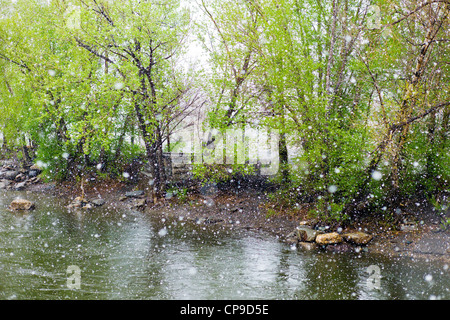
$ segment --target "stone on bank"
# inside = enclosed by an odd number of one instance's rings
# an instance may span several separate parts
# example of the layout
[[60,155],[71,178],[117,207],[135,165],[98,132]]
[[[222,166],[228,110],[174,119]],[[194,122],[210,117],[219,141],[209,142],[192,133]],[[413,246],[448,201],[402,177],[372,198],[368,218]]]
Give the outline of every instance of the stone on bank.
[[322,233],[320,231],[312,229],[307,226],[302,226],[302,225],[297,227],[297,236],[300,242],[314,242],[317,236],[318,235]]
[[353,244],[364,245],[368,244],[372,239],[373,237],[372,235],[361,232],[350,232],[352,233],[347,233],[342,235],[343,239],[348,242]]
[[337,232],[333,232],[331,233],[319,234],[317,235],[315,240],[316,242],[317,243],[321,245],[336,244],[340,243],[344,240],[343,239]]
[[17,199],[12,201],[9,208],[13,211],[28,211],[34,209],[35,207],[34,203],[28,200],[24,199]]

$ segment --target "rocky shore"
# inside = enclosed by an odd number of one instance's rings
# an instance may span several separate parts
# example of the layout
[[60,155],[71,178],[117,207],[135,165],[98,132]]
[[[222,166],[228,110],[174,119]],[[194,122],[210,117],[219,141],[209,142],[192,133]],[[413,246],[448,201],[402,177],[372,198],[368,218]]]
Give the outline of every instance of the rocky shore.
[[[24,169],[18,169],[12,161],[3,161],[0,165],[0,190],[4,190],[52,193],[67,199],[67,210],[83,210],[87,213],[97,207],[105,205],[120,208],[143,211],[149,214],[159,214],[169,217],[182,218],[197,224],[227,228],[235,228],[268,232],[275,235],[290,246],[299,250],[342,252],[368,252],[380,253],[392,256],[406,256],[414,258],[438,259],[450,264],[450,230],[442,230],[438,215],[430,210],[425,215],[423,210],[418,214],[408,214],[401,225],[395,228],[374,220],[359,221],[345,227],[329,225],[316,219],[309,218],[306,209],[298,211],[295,215],[281,212],[276,214],[270,208],[270,202],[263,192],[249,189],[225,192],[218,190],[211,194],[194,193],[187,196],[182,200],[171,195],[155,204],[146,197],[146,190],[136,190],[136,185],[129,185],[125,183],[91,181],[85,188],[85,194],[81,195],[79,186],[69,182],[58,184],[43,183],[39,176],[41,169],[35,165]],[[11,204],[10,210],[32,210],[35,204],[25,203]]]
[[28,186],[42,182],[39,176],[42,171],[37,165],[33,165],[25,168],[19,168],[15,162],[11,160],[6,160],[1,162],[0,171],[0,190],[9,190],[20,191],[25,190]]

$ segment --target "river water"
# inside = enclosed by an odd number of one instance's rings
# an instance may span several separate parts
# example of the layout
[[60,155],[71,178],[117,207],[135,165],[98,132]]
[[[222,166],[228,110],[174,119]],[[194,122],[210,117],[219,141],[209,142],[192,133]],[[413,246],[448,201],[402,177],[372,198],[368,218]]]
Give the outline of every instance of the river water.
[[[442,262],[431,262],[407,258],[393,259],[367,252],[353,253],[307,252],[291,247],[270,234],[199,225],[182,219],[167,219],[139,212],[102,207],[81,213],[67,211],[63,200],[48,195],[9,192],[0,194],[0,299],[278,299],[450,299],[450,288],[449,266]],[[15,197],[23,197],[36,202],[36,210],[28,213],[12,213],[6,209]]]

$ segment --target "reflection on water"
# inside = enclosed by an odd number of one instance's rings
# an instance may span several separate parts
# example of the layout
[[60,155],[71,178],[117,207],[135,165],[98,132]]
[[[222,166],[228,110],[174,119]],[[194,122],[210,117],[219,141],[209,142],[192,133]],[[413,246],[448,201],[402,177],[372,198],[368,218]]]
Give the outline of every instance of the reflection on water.
[[[37,203],[37,209],[31,213],[13,214],[5,209],[19,193],[0,193],[0,299],[431,299],[450,299],[448,266],[442,263],[434,263],[404,259],[393,260],[367,253],[311,253],[294,250],[274,237],[266,234],[235,231],[214,226],[205,228],[183,220],[163,219],[137,212],[121,211],[103,207],[80,214],[69,212],[57,198],[38,195],[25,195]],[[66,272],[70,265],[78,266],[80,270],[80,289],[71,289],[67,279],[74,275]],[[371,265],[380,273],[369,273]]]

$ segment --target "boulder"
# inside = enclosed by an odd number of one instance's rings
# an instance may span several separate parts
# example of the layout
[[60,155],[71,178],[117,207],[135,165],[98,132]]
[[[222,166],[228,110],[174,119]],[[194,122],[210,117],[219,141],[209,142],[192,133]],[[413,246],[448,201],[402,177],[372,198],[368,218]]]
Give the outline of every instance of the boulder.
[[309,220],[304,220],[300,221],[299,225],[302,226],[309,226],[310,228],[314,228],[317,224],[319,221],[316,219],[307,219]]
[[13,211],[26,211],[34,209],[35,206],[34,203],[28,200],[22,199],[17,199],[12,201],[9,208]]
[[31,178],[37,177],[40,173],[40,170],[30,170],[28,173],[28,177]]
[[362,232],[352,232],[348,233],[342,234],[342,238],[346,241],[353,244],[364,245],[368,243],[372,240],[373,236],[369,234]]
[[76,197],[68,206],[69,209],[74,208],[80,208],[85,206],[88,202],[86,201],[81,197]]
[[12,182],[9,180],[1,180],[0,183],[0,190],[3,189],[7,189],[8,186],[11,185]]
[[140,190],[136,191],[134,191],[126,192],[125,196],[127,197],[134,198],[140,197],[144,195],[144,191]]
[[29,169],[32,171],[37,171],[39,173],[43,172],[42,171],[42,169],[37,165],[36,164],[32,165]]
[[295,233],[292,233],[292,235],[290,233],[287,237],[285,241],[287,241],[285,242],[291,245],[296,245],[298,242],[298,240],[296,236],[292,236]]
[[90,201],[90,203],[98,207],[99,206],[101,206],[105,204],[105,200],[100,198],[98,199],[94,199]]
[[25,174],[23,173],[19,173],[15,178],[14,180],[17,182],[21,182],[23,181],[27,178]]
[[312,242],[298,242],[298,247],[299,247],[307,251],[312,251],[318,249],[318,245],[316,243]]
[[400,230],[403,231],[407,232],[412,231],[417,231],[418,229],[418,225],[412,222],[407,222],[400,225]]
[[87,209],[85,210],[91,209],[95,206],[94,205],[90,203],[87,203],[83,205],[82,208],[83,209]]
[[33,184],[38,183],[41,181],[40,178],[41,177],[34,177],[28,180],[28,181]]
[[19,174],[19,172],[14,170],[10,171],[8,171],[4,174],[4,178],[8,180],[15,180],[16,178]]
[[344,240],[343,239],[337,232],[331,232],[333,233],[318,234],[316,237],[315,242],[321,245],[336,244],[340,243]]
[[343,242],[344,243],[341,243],[329,245],[326,248],[327,251],[329,251],[337,253],[350,252],[354,252],[355,250],[353,246],[351,244]]
[[136,199],[134,205],[133,203],[133,207],[137,208],[141,208],[145,207],[146,203],[146,199]]
[[297,236],[299,240],[299,241],[306,242],[314,242],[316,238],[317,235],[321,233],[321,232],[310,228],[310,227],[303,225],[301,225],[296,228],[296,230]]
[[16,191],[21,191],[25,189],[26,187],[27,182],[25,181],[23,182],[21,182],[14,185],[13,189]]

